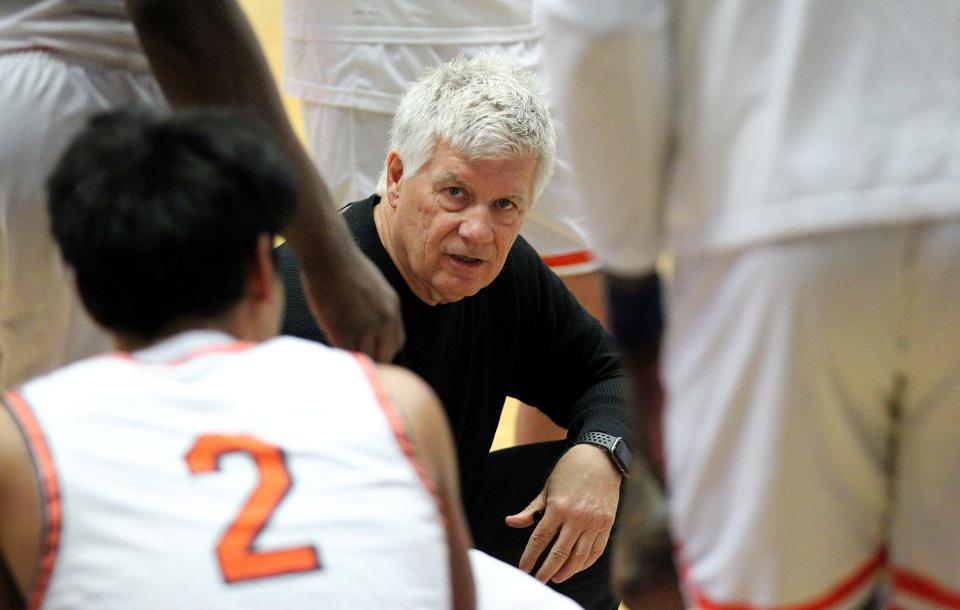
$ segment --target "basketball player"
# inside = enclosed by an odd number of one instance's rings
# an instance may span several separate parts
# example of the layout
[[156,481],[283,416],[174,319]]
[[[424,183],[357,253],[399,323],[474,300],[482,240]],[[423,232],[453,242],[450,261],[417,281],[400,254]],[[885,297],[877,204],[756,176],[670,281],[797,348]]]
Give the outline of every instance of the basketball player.
[[549,608],[570,608],[570,603],[529,577],[476,553],[468,560],[469,537],[459,499],[455,457],[445,419],[434,395],[419,378],[397,367],[375,365],[362,356],[291,338],[274,338],[284,303],[272,256],[273,239],[297,205],[294,174],[267,132],[235,114],[196,111],[168,117],[129,112],[97,116],[66,151],[48,185],[53,231],[91,316],[111,332],[118,350],[75,363],[6,394],[0,422],[0,608],[128,608],[475,608],[472,561],[480,581]]
[[[580,182],[593,197],[593,241],[614,283],[613,317],[650,321],[653,262],[662,251],[672,254],[675,266],[667,284],[664,356],[666,455],[672,525],[690,604],[703,608],[862,608],[881,590],[882,608],[960,608],[960,531],[957,514],[960,485],[960,146],[960,5],[952,0],[810,0],[604,0],[587,4],[571,0],[544,0],[561,111],[576,139]],[[656,337],[635,322],[625,339],[635,348]]]

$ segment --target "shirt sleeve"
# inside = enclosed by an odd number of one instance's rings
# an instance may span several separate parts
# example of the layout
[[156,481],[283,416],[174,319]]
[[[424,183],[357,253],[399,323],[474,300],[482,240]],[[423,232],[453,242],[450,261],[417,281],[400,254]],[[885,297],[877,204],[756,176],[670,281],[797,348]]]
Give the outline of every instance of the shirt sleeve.
[[557,117],[576,146],[571,147],[572,164],[587,212],[587,228],[592,248],[606,270],[625,276],[649,274],[661,249],[662,203],[672,124],[673,69],[670,54],[671,1],[667,0],[537,0],[537,17],[544,31],[544,79],[554,101]]
[[519,318],[523,322],[517,371],[509,394],[541,410],[559,425],[568,428],[568,438],[572,440],[584,431],[599,431],[630,439],[630,429],[626,413],[627,395],[625,381],[616,354],[613,341],[596,319],[583,309],[558,277],[542,261],[533,249],[519,239],[511,256],[516,256],[515,285],[523,311]]

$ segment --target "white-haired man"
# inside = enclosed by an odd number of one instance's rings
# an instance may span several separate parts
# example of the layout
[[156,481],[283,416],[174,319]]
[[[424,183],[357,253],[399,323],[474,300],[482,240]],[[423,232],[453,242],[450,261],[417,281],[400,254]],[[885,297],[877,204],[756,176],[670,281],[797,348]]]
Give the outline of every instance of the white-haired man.
[[[401,297],[407,342],[396,360],[422,375],[439,394],[451,420],[460,460],[465,503],[477,546],[548,581],[589,609],[617,607],[609,588],[605,550],[617,507],[622,474],[629,465],[623,383],[609,338],[518,233],[525,217],[552,173],[554,150],[554,129],[534,76],[495,55],[481,55],[470,59],[458,58],[433,71],[412,86],[400,103],[392,127],[392,141],[376,196],[349,205],[343,215],[362,250],[379,267]],[[507,395],[531,403],[569,430],[569,441],[533,444],[487,454]],[[319,339],[296,287],[295,263],[285,255],[288,300],[285,332]]]
[[[533,20],[533,0],[364,0],[362,7],[340,0],[283,0],[282,26],[284,59],[283,84],[285,91],[301,100],[305,138],[316,166],[333,195],[333,200],[342,203],[365,198],[375,191],[389,145],[391,120],[406,89],[429,68],[439,66],[460,54],[472,56],[485,52],[498,52],[538,75],[542,73],[547,56],[541,48],[541,29]],[[572,144],[561,124],[554,121],[557,133],[557,168],[538,200],[537,206],[528,213],[520,233],[591,314],[606,325],[602,280],[598,263],[584,241],[584,208],[569,165]],[[521,404],[517,414],[516,443],[561,439],[566,433],[536,409]],[[551,100],[549,83],[545,83],[546,98],[552,109],[557,100]]]

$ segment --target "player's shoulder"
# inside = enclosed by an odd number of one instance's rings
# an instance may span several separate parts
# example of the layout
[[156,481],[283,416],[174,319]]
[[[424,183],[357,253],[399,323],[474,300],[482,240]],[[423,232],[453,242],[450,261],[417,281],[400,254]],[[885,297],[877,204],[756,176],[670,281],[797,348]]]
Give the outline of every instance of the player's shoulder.
[[[25,466],[30,469],[29,459],[21,426],[26,425],[15,414],[15,409],[19,400],[18,394],[8,393],[0,398],[0,463],[5,467],[16,467]],[[0,469],[0,480],[2,480],[4,469]],[[0,483],[0,491],[4,485]]]
[[374,369],[388,396],[394,406],[404,414],[411,423],[430,422],[444,416],[439,400],[432,388],[421,378],[409,370],[399,366],[386,364],[374,365]]
[[250,352],[252,357],[258,360],[276,363],[283,363],[281,369],[289,370],[292,374],[298,374],[304,368],[317,371],[327,369],[338,369],[344,367],[355,368],[358,364],[359,355],[349,351],[334,347],[312,340],[289,335],[278,335],[258,344]]
[[455,453],[449,425],[443,406],[431,387],[417,375],[401,367],[390,365],[376,365],[376,377],[382,385],[388,403],[402,417],[401,424],[414,447],[413,451],[425,467],[430,478],[442,488],[448,489],[454,479],[447,469],[450,463],[455,463]]
[[376,365],[376,374],[383,386],[388,401],[403,417],[416,439],[422,444],[440,443],[441,447],[445,445],[441,436],[449,434],[449,424],[442,403],[430,385],[416,374],[404,368],[393,365]]
[[85,388],[98,387],[102,382],[113,386],[118,380],[126,378],[126,372],[121,370],[129,366],[133,362],[130,358],[119,352],[106,352],[70,363],[62,367],[30,379],[21,386],[12,390],[16,395],[27,396],[38,393],[72,392],[76,388]]

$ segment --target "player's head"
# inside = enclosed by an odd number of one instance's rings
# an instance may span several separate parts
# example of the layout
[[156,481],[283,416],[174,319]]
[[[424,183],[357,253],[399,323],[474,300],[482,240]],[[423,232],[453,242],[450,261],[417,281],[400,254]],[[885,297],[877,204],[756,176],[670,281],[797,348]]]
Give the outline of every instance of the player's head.
[[[390,148],[396,151],[404,165],[406,176],[412,177],[432,159],[437,146],[442,142],[468,159],[533,158],[537,160],[533,183],[534,203],[554,171],[555,145],[554,129],[547,105],[540,92],[539,82],[532,73],[493,53],[485,53],[471,58],[462,55],[439,67],[431,70],[405,93],[393,118]],[[378,194],[384,196],[386,189],[386,170],[379,179]]]
[[263,242],[268,246],[293,211],[297,189],[289,164],[267,131],[242,114],[221,110],[195,110],[166,115],[135,109],[96,115],[67,148],[47,184],[53,234],[68,265],[74,269],[80,296],[94,320],[115,334],[150,341],[167,333],[171,327],[214,319],[227,313],[247,295],[252,269],[261,269]]

